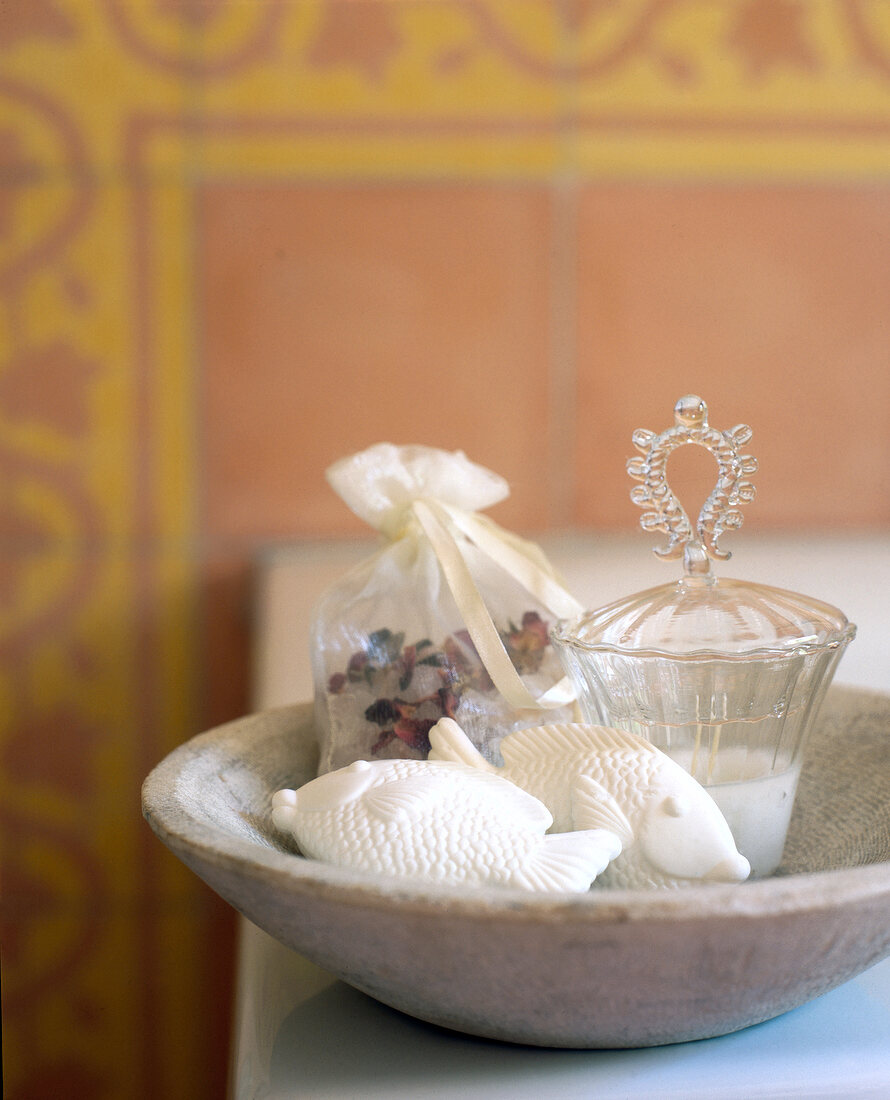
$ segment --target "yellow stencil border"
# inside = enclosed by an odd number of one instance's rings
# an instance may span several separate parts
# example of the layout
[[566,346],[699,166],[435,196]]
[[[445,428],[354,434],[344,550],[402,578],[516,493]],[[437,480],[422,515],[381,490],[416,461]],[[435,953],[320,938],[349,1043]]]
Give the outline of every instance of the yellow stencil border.
[[229,114],[193,119],[144,116],[133,121],[131,136],[144,180],[203,183],[237,180],[344,183],[350,180],[544,182],[574,178],[580,183],[613,182],[734,182],[831,184],[880,181],[890,177],[890,116],[743,117],[724,114],[574,113],[569,109],[560,118],[494,117],[485,119],[376,116],[344,118],[279,114]]

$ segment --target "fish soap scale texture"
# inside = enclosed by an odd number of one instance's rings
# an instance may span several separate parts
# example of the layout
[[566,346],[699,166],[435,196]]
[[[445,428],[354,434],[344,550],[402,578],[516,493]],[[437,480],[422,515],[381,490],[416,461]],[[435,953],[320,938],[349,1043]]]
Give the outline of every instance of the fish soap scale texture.
[[726,820],[712,798],[685,770],[649,742],[626,731],[583,723],[553,724],[512,732],[500,743],[505,766],[498,769],[484,761],[455,721],[443,718],[431,732],[431,760],[457,760],[499,774],[541,800],[554,816],[551,832],[566,833],[575,830],[607,830],[620,843],[620,850],[597,880],[598,885],[633,887],[675,887],[703,880],[740,883],[750,874],[750,864],[738,851]]
[[[432,880],[443,880],[453,874],[459,880],[467,879],[472,869],[471,852],[475,859],[492,867],[494,880],[505,878],[510,863],[518,863],[518,851],[508,857],[498,839],[502,835],[504,799],[494,798],[490,786],[485,792],[485,801],[457,800],[449,795],[449,784],[443,782],[428,800],[425,813],[411,813],[382,817],[368,812],[361,799],[323,811],[312,829],[311,840],[303,843],[308,855],[361,869],[400,876],[423,876]],[[393,761],[392,770],[397,782],[418,774],[415,761]],[[440,858],[442,836],[450,832],[456,840],[445,859]],[[529,849],[529,837],[514,840],[518,847]],[[484,776],[464,776],[469,783]]]
[[576,726],[569,724],[554,724],[511,735],[501,746],[506,768],[512,780],[525,789],[553,792],[548,803],[554,816],[553,833],[573,829],[571,791],[573,777],[581,772],[602,783],[607,776],[610,791],[622,807],[638,808],[643,798],[650,795],[652,778],[659,766],[659,757],[637,746],[630,750],[624,740],[608,736],[612,731],[602,730],[602,736],[592,739],[594,727],[585,727],[587,745],[579,744]]
[[437,883],[498,885],[538,891],[584,891],[621,849],[617,836],[604,829],[593,829],[560,836],[545,836],[553,817],[541,801],[489,769],[461,762],[394,760],[356,763],[321,775],[300,790],[281,789],[272,797],[273,819],[278,828],[293,835],[306,856],[355,870]]

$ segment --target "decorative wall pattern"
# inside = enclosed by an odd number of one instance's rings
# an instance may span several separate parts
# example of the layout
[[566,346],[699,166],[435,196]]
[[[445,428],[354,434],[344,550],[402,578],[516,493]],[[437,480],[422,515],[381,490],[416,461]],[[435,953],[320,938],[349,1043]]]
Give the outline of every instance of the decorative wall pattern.
[[752,423],[763,462],[758,504],[763,524],[886,526],[890,520],[890,311],[890,11],[882,0],[164,0],[15,0],[0,6],[0,808],[4,1062],[9,1097],[220,1096],[225,1078],[232,915],[167,855],[139,819],[138,784],[152,765],[181,739],[246,708],[248,561],[263,540],[349,533],[358,529],[323,485],[323,468],[338,455],[385,437],[461,448],[508,477],[515,490],[497,518],[522,529],[635,523],[622,470],[632,427],[660,424],[678,394],[701,388],[716,420]]

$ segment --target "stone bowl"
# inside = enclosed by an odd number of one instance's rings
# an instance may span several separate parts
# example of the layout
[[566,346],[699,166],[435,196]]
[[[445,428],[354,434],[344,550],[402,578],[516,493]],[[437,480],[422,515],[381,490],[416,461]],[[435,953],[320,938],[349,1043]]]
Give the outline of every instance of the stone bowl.
[[174,751],[150,774],[143,788],[143,812],[159,838],[226,901],[276,939],[370,996],[415,1017],[466,1033],[519,1043],[568,1048],[620,1048],[656,1045],[723,1035],[779,1015],[841,984],[890,953],[890,697],[839,686],[831,689],[810,739],[783,863],[776,876],[738,886],[702,885],[671,891],[592,889],[588,894],[539,896],[495,887],[471,890],[435,887],[345,870],[303,859],[271,824],[271,795],[282,786],[297,786],[314,776],[317,757],[311,706],[298,705],[257,714],[200,735]]

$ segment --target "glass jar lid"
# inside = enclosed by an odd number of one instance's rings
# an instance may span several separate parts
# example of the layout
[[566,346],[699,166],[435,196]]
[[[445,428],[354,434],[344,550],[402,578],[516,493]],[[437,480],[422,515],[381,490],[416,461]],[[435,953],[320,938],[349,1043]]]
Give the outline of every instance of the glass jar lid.
[[674,656],[712,655],[731,656],[797,652],[811,648],[838,645],[851,639],[856,630],[841,611],[830,605],[790,591],[726,578],[703,584],[696,578],[685,578],[679,581],[636,593],[556,627],[557,635],[589,649],[607,648],[624,652],[662,654]]
[[[675,426],[659,434],[640,429],[633,434],[633,443],[642,456],[629,459],[628,472],[638,483],[630,494],[633,501],[645,510],[640,522],[644,530],[662,530],[669,539],[654,552],[663,559],[683,559],[685,576],[680,580],[625,597],[556,627],[556,637],[584,647],[685,656],[783,653],[847,643],[856,631],[842,612],[828,604],[793,592],[754,583],[716,577],[711,571],[711,560],[727,560],[731,555],[719,546],[719,536],[742,525],[741,505],[754,500],[755,488],[747,478],[758,469],[756,459],[740,450],[752,436],[751,428],[742,424],[724,432],[709,427],[705,402],[695,395],[680,398],[674,409]],[[718,482],[701,510],[695,529],[666,481],[666,463],[673,449],[689,444],[705,447],[718,462]]]

